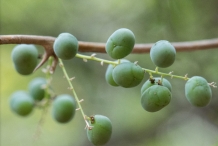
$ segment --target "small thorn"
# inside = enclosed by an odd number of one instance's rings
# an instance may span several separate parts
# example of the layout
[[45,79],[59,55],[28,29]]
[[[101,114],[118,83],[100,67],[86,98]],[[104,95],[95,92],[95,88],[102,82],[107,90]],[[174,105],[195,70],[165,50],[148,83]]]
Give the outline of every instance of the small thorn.
[[93,126],[87,126],[86,124],[85,129],[92,130]]
[[80,108],[77,108],[76,111],[80,110]]
[[75,79],[75,77],[73,77],[69,79],[71,81]]
[[72,87],[68,87],[67,89],[72,90],[73,88]]
[[101,62],[101,66],[103,66],[104,62],[102,60]]
[[94,58],[96,55],[96,53],[93,53],[91,56],[91,58]]
[[188,74],[187,74],[184,76],[186,81],[187,79],[188,81]]
[[83,58],[83,61],[86,62],[87,62],[87,59]]
[[172,74],[171,78],[172,80],[174,76]]
[[80,103],[84,101],[84,99],[82,99],[78,101],[80,102]]
[[137,65],[138,61],[135,61],[134,64]]
[[[45,64],[45,63],[48,59],[50,55],[51,54],[45,53],[43,56],[42,60],[41,61],[36,67],[33,72],[34,72],[44,64]],[[46,51],[47,51],[47,50],[46,49]]]
[[91,127],[87,121],[86,119],[85,122],[86,124],[85,129],[87,129],[91,130],[93,127],[92,125]]
[[210,82],[212,83],[208,83],[208,85],[214,88],[218,88],[217,87],[215,82]]
[[172,75],[173,73],[173,71],[170,71],[169,74]]
[[156,74],[158,71],[158,67],[156,67],[155,70]]
[[120,58],[119,60],[118,58],[118,64],[122,63],[121,62]]

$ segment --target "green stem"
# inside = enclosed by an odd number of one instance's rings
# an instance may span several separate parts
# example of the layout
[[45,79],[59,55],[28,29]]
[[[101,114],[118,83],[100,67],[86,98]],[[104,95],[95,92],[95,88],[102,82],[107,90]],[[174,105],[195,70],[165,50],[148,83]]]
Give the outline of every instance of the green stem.
[[42,108],[42,110],[43,110],[39,121],[38,122],[37,128],[34,135],[35,140],[37,140],[41,133],[41,129],[39,128],[43,125],[45,118],[45,117],[48,111],[48,107],[50,102],[49,103],[51,96],[50,88],[51,82],[51,77],[50,66],[51,66],[53,61],[53,57],[50,57],[48,61],[48,65],[47,67],[43,69],[43,71],[45,74],[46,80],[46,84],[44,90],[45,90],[45,94],[44,101],[46,102],[44,102],[41,104],[40,105],[41,101],[38,105],[38,107]]
[[116,62],[107,60],[95,57],[95,54],[94,54],[90,56],[80,54],[76,54],[76,57],[89,60],[92,60],[105,63],[115,65],[119,64]]
[[[104,63],[115,65],[119,64],[120,63],[119,59],[118,61],[111,61],[95,57],[96,54],[94,54],[90,56],[78,54],[76,54],[76,57],[81,58],[85,60],[92,60]],[[182,76],[174,75],[170,73],[166,73],[160,72],[159,73],[158,68],[157,66],[155,70],[145,69],[147,68],[141,68],[144,70],[149,73],[150,77],[152,77],[152,74],[157,74],[163,76],[170,76],[172,78],[177,78],[186,80],[190,79],[186,76],[188,75]]]
[[80,103],[81,102],[78,97],[74,88],[71,82],[72,81],[69,77],[63,63],[61,59],[59,57],[60,67],[61,67],[65,77],[66,77],[67,80],[69,84],[70,88],[69,88],[72,92],[74,96],[79,107],[79,111],[80,110],[83,117],[88,128],[90,127],[87,121],[86,122],[87,117],[84,112],[82,107]]
[[45,90],[45,98],[48,100],[50,97],[51,96],[50,91],[51,78],[51,74],[50,69],[49,71],[51,64],[52,66],[53,58],[54,57],[50,57],[48,61],[48,66],[47,66],[45,70],[44,68],[45,75],[46,73],[46,78],[47,82]]
[[52,73],[50,71],[50,66],[51,66],[53,61],[53,57],[50,57],[48,61],[48,63],[47,67],[42,69],[42,72],[45,73],[46,83],[43,88],[45,92],[44,98],[43,102],[38,102],[37,101],[36,106],[43,109],[43,110],[47,110],[46,109],[49,105],[51,98],[54,94],[51,89],[51,87]]
[[187,80],[189,79],[186,75],[184,76],[172,75],[174,74],[160,72],[157,70],[153,70],[142,68],[144,70],[150,74],[150,75],[155,74],[157,74],[163,76],[170,76],[172,78],[177,78]]

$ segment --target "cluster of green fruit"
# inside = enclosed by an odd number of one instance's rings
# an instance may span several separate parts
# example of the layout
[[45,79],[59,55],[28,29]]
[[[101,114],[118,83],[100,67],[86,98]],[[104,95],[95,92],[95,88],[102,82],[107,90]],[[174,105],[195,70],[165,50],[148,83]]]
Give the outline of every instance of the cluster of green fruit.
[[[132,63],[126,60],[121,59],[130,54],[134,46],[135,41],[135,37],[133,33],[129,30],[123,28],[116,31],[110,36],[106,44],[106,51],[108,55],[115,59],[120,59],[118,65],[109,65],[106,71],[105,78],[108,83],[113,86],[119,86],[127,88],[134,87],[140,84],[144,77],[145,71],[136,63]],[[165,79],[161,78],[155,78],[151,77],[148,81],[145,82],[141,89],[141,101],[142,107],[146,110],[150,112],[154,112],[159,110],[169,104],[171,97],[171,91],[172,87],[169,81]],[[167,41],[159,41],[151,48],[150,55],[152,60],[156,66],[161,67],[167,67],[174,63],[175,57],[176,52],[174,47]]]
[[[24,91],[19,91],[15,92],[11,95],[10,102],[10,106],[13,112],[21,116],[26,116],[30,114],[35,106],[44,99],[49,101],[52,97],[49,95],[48,99],[45,99],[46,92],[45,87],[47,83],[45,78],[34,78],[29,84],[28,92]],[[38,52],[35,46],[31,45],[22,44],[15,47],[12,52],[12,60],[15,68],[18,73],[22,75],[28,75],[32,73],[37,65],[38,56]],[[93,144],[97,145],[101,145],[107,143],[111,136],[112,130],[112,125],[110,120],[106,116],[100,115],[93,115],[95,116],[86,117],[87,120],[89,120],[87,130],[87,137]],[[76,109],[76,100],[71,95],[65,94],[56,96],[53,100],[52,105],[52,115],[55,120],[60,123],[66,123],[70,121],[74,117]],[[72,35],[68,33],[61,33],[55,40],[53,46],[55,54],[60,58],[64,60],[68,60],[72,58],[77,54],[78,50],[78,42],[76,38]]]
[[[90,142],[91,142],[95,145],[103,145],[108,142],[111,136],[112,132],[112,125],[110,120],[108,117],[101,115],[93,115],[95,116],[85,117],[89,122],[88,121],[88,126],[86,127],[87,131],[87,136]],[[56,54],[58,58],[65,60],[67,60],[71,59],[75,57],[78,51],[78,42],[76,38],[72,35],[68,33],[61,33],[56,39],[53,46],[55,54]]]
[[[38,105],[37,103],[42,102],[45,97],[46,91],[45,92],[45,87],[47,84],[46,79],[41,77],[39,77],[34,79],[29,83],[28,87],[28,91],[20,90],[15,92],[11,95],[10,102],[10,106],[12,110],[12,111],[21,116],[25,116],[29,115],[32,111],[34,107]],[[53,118],[57,121],[61,123],[65,123],[70,121],[73,117],[75,113],[76,106],[76,102],[72,96],[65,94],[61,94],[63,95],[58,95],[54,100],[52,106],[52,112]]]
[[[144,77],[145,69],[139,66],[137,62],[133,63],[123,58],[131,53],[135,44],[135,37],[132,31],[126,28],[122,28],[115,31],[107,40],[105,48],[108,55],[112,58],[117,60],[109,64],[105,74],[105,78],[108,83],[113,86],[120,86],[126,88],[134,87],[140,84]],[[153,112],[159,111],[164,107],[169,104],[172,97],[172,87],[169,81],[163,77],[164,75],[157,71],[162,77],[153,77],[151,72],[150,77],[143,85],[141,89],[141,105],[146,111]],[[11,100],[11,107],[17,114],[25,116],[31,112],[34,105],[34,101],[41,101],[44,97],[45,91],[42,87],[42,85],[46,85],[46,79],[36,79],[30,83],[29,94],[23,91],[18,91],[13,94]],[[95,145],[102,145],[108,142],[112,133],[112,125],[110,119],[102,115],[89,116],[84,117],[87,125],[87,138]],[[206,106],[210,101],[212,96],[211,89],[207,82],[204,78],[197,76],[190,78],[183,78],[188,80],[185,86],[185,96],[192,105],[200,107]],[[23,75],[31,74],[37,65],[38,53],[36,48],[32,45],[26,45],[22,44],[15,47],[12,53],[12,58],[16,71]],[[76,110],[76,102],[81,107],[78,99],[66,94],[64,94],[56,97],[53,102],[53,107],[52,114],[55,120],[61,123],[67,123],[73,118]],[[176,50],[168,41],[162,40],[155,43],[150,50],[150,56],[152,61],[157,67],[164,68],[171,66],[175,62]],[[68,60],[74,58],[78,53],[78,40],[72,34],[66,33],[61,33],[55,40],[53,45],[54,53],[59,59]]]
[[12,110],[13,111],[17,114],[21,116],[25,116],[29,115],[32,111],[35,104],[35,102],[39,102],[40,101],[44,98],[45,94],[44,86],[46,85],[46,79],[44,78],[38,77],[40,78],[36,78],[31,81],[28,86],[28,92],[23,90],[20,90],[15,92],[11,95],[10,102],[10,106]]
[[[122,28],[114,32],[109,38],[106,44],[106,51],[108,55],[114,59],[118,59],[118,65],[109,65],[106,71],[105,78],[108,83],[113,86],[119,86],[127,88],[134,87],[140,84],[143,79],[145,70],[135,63],[132,63],[127,60],[122,59],[132,52],[135,41],[135,37],[133,33],[128,29]],[[145,110],[150,112],[154,112],[158,111],[164,107],[169,104],[172,96],[171,91],[172,91],[172,87],[169,81],[162,76],[155,78],[152,75],[143,85],[141,89],[141,105]],[[191,104],[195,106],[202,107],[208,105],[212,97],[211,89],[207,81],[203,78],[198,76],[194,76],[188,80],[185,86],[185,93],[186,97]],[[152,61],[157,67],[161,68],[165,68],[170,66],[175,62],[176,51],[174,47],[166,40],[162,40],[155,43],[152,47],[150,51],[150,56]]]

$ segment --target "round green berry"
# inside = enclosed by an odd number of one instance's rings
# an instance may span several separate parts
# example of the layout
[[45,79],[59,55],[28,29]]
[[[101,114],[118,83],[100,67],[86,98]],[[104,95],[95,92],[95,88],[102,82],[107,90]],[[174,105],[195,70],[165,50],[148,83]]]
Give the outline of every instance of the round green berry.
[[12,110],[12,111],[21,116],[25,116],[29,115],[32,111],[34,106],[34,100],[32,98],[27,92],[23,91],[18,91],[14,92],[11,96],[10,101],[10,107]]
[[134,47],[135,41],[135,37],[132,31],[128,29],[124,28],[123,28],[116,30],[108,39],[106,43],[105,49],[106,49],[107,54],[111,57],[115,59],[120,59],[125,57],[131,53]]
[[115,82],[119,85],[126,88],[134,87],[141,83],[141,82],[143,79],[144,75],[144,71],[141,67],[136,64],[129,62],[125,62],[117,65],[113,70],[112,75]]
[[18,45],[13,49],[12,54],[12,58],[14,66],[17,72],[22,75],[27,75],[31,74],[37,65],[38,53],[38,52],[35,46],[31,45],[21,44],[22,45]]
[[29,83],[28,90],[30,94],[33,98],[34,100],[39,101],[40,101],[44,98],[45,94],[45,90],[44,88],[46,87],[42,87],[46,85],[46,79],[41,77],[39,77],[34,79]]
[[193,105],[199,107],[203,107],[209,104],[210,101],[212,97],[212,92],[210,86],[209,87],[207,80],[202,77],[198,76],[194,76],[187,81],[185,85],[185,94],[188,101]]
[[62,94],[64,95],[60,95],[56,97],[53,103],[52,108],[52,113],[53,117],[57,122],[62,123],[66,123],[68,122],[74,117],[76,108],[76,103],[75,99],[71,96],[67,94]]
[[[115,66],[110,64],[109,64],[106,71],[105,76],[105,78],[108,84],[110,84],[112,86],[119,86],[114,80],[112,74],[113,70]],[[125,62],[129,62],[129,61],[125,59],[121,59],[120,62],[121,63]],[[118,61],[119,60],[115,61],[118,62]]]
[[112,132],[112,125],[110,119],[108,117],[101,115],[90,116],[90,122],[89,120],[90,127],[87,128],[87,136],[90,142],[94,144],[95,145],[103,145],[107,143],[110,140]]
[[141,97],[141,104],[144,109],[149,112],[155,112],[160,110],[169,104],[171,99],[171,93],[168,88],[160,85],[153,85],[144,91]]
[[113,65],[109,64],[106,71],[105,76],[105,78],[108,84],[110,84],[112,86],[119,86],[114,80],[112,74],[114,67]]
[[57,57],[58,57],[64,60],[68,60],[74,58],[78,51],[78,41],[75,36],[71,35],[73,34],[65,33],[61,33],[55,40],[54,44],[53,45],[54,51]]
[[174,63],[176,54],[176,51],[173,45],[171,45],[168,41],[164,40],[163,40],[156,42],[152,47],[150,51],[150,56],[153,63],[158,67],[165,68],[170,66]]
[[156,78],[149,79],[144,83],[141,89],[141,93],[142,95],[144,91],[150,87],[154,85],[162,85],[166,87],[171,91],[172,91],[172,88],[171,83],[166,79],[164,77],[161,83],[161,78],[159,77],[154,77]]

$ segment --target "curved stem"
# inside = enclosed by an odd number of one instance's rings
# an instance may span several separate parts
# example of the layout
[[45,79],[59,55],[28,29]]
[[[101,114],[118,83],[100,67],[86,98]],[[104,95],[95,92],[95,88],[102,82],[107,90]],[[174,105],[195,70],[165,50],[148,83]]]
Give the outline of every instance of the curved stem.
[[[56,37],[46,36],[26,35],[0,35],[0,45],[5,44],[34,44],[44,46],[52,46],[54,42],[55,38]],[[213,38],[215,39],[200,40],[196,41],[182,42],[171,42],[171,44],[175,47],[177,52],[191,51],[200,50],[210,49],[214,49],[218,48],[218,38]],[[105,50],[105,43],[103,43],[87,42],[79,41],[79,51],[82,52],[91,52],[106,53]],[[134,48],[132,52],[133,53],[148,53],[153,44],[154,43],[151,43],[147,44],[135,44]]]
[[80,103],[81,102],[78,97],[74,88],[71,82],[72,81],[69,77],[63,63],[61,59],[59,59],[60,67],[61,67],[65,77],[66,77],[66,78],[68,82],[70,87],[69,88],[72,92],[74,96],[74,98],[75,98],[79,108],[78,109],[80,110],[83,117],[88,128],[90,128],[90,127],[86,119],[87,119],[87,116],[86,116]]

